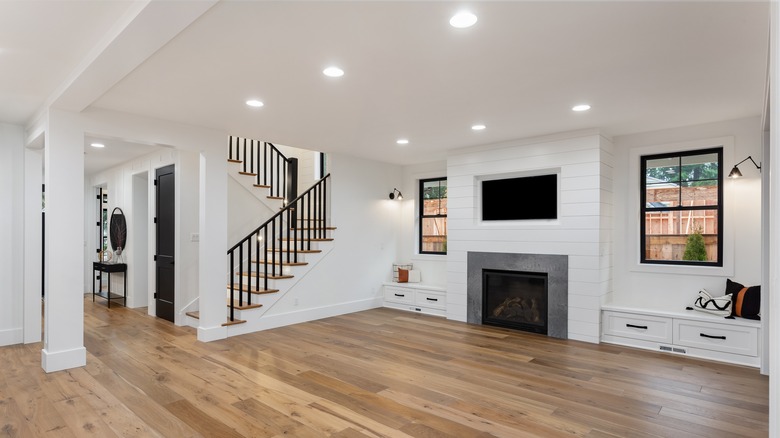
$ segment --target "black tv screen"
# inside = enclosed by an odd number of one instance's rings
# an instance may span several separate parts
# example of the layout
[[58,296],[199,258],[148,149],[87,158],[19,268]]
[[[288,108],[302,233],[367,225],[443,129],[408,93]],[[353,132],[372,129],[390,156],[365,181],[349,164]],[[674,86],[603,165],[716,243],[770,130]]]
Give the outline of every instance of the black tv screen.
[[557,219],[557,174],[544,175],[482,181],[482,221],[520,220]]

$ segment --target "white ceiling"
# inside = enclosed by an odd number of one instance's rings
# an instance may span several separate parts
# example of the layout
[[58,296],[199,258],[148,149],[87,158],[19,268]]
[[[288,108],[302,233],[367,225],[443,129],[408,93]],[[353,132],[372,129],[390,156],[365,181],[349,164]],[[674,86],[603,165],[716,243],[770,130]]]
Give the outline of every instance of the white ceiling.
[[[610,136],[760,115],[764,104],[769,21],[769,2],[471,2],[466,5],[480,20],[469,29],[452,29],[447,20],[466,4],[458,2],[319,2],[223,1],[208,9],[208,4],[173,38],[168,37],[146,57],[98,92],[86,106],[139,114],[223,130],[228,133],[309,149],[345,153],[400,164],[442,159],[450,149],[587,128],[599,128]],[[128,2],[0,2],[0,121],[26,122],[89,51],[89,44],[128,8]],[[335,63],[347,72],[342,78],[326,78],[320,71]],[[158,24],[137,20],[136,35],[153,34]],[[585,101],[593,106],[587,113],[574,113],[569,108]],[[263,108],[249,109],[243,101],[255,97],[266,103]],[[174,10],[195,2],[151,2]],[[30,48],[25,61],[9,57],[26,44]],[[474,133],[469,126],[483,122],[488,129]],[[404,147],[394,143],[401,136],[411,142]]]

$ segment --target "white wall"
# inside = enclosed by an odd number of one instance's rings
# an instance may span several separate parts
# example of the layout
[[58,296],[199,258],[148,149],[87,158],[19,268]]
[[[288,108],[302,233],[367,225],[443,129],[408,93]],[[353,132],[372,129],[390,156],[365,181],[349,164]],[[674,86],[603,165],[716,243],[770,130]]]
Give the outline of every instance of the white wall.
[[0,123],[0,304],[0,346],[14,344],[23,342],[24,304],[23,284],[24,266],[23,240],[24,230],[24,131],[18,126]]
[[615,304],[680,311],[691,304],[701,287],[719,296],[724,290],[726,277],[748,285],[760,284],[762,260],[761,251],[761,174],[749,161],[739,166],[745,177],[738,179],[726,179],[724,187],[725,230],[724,243],[724,265],[723,269],[707,268],[650,268],[639,266],[639,235],[638,220],[639,179],[631,176],[632,172],[637,175],[639,166],[638,156],[674,150],[680,147],[717,146],[720,140],[725,140],[723,169],[726,176],[733,165],[750,155],[759,163],[762,159],[762,147],[760,117],[707,124],[654,132],[615,137],[615,166],[614,293],[612,300]]
[[[598,343],[600,332],[600,305],[611,290],[611,244],[610,240],[612,189],[612,144],[595,131],[589,131],[516,141],[467,149],[451,154],[447,161],[448,197],[447,314],[447,318],[465,321],[467,314],[467,251],[569,255],[569,338]],[[503,223],[482,223],[479,219],[478,177],[537,171],[560,172],[559,220]],[[522,202],[522,194],[507,194],[518,202]]]
[[423,283],[444,286],[447,282],[447,255],[419,254],[419,180],[447,176],[447,161],[441,161],[414,165],[403,167],[403,181],[387,189],[386,197],[393,188],[398,188],[404,196],[402,201],[395,200],[401,207],[401,214],[400,237],[397,246],[398,250],[397,263],[412,263],[415,270],[421,271],[421,279]]
[[389,191],[400,178],[401,170],[399,166],[335,154],[329,155],[332,174],[330,185],[331,212],[332,224],[338,228],[334,234],[333,249],[272,308],[263,318],[289,314],[300,313],[309,319],[379,306],[381,302],[381,283],[390,280],[391,268],[396,256],[401,205],[386,198]]
[[[258,200],[256,196],[249,192],[247,188],[239,183],[233,178],[228,178],[228,245],[231,246],[237,243],[269,218],[275,213],[264,203]],[[231,167],[230,172],[236,172],[235,168]],[[258,191],[267,189],[252,188]],[[245,176],[238,176],[245,178]]]

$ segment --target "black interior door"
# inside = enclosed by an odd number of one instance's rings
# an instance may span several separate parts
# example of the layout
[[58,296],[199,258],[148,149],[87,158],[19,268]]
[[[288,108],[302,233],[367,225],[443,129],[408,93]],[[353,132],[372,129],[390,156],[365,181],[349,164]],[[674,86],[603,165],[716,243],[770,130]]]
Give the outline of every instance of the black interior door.
[[174,185],[175,181],[174,164],[156,170],[156,253],[155,257],[156,263],[156,316],[174,322],[174,295],[175,283],[174,269],[175,255],[174,251],[175,243],[175,196]]

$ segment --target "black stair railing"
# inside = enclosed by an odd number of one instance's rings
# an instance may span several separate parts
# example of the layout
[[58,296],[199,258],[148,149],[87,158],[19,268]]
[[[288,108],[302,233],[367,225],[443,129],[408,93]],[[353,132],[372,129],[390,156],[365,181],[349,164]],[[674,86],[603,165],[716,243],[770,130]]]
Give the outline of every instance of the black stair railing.
[[326,238],[328,228],[327,187],[330,173],[286,205],[278,212],[227,251],[230,276],[229,288],[230,292],[230,308],[229,321],[235,321],[235,306],[243,307],[245,302],[251,306],[253,293],[263,293],[269,290],[269,279],[283,275],[285,266],[298,263],[299,253],[313,250],[311,242]]
[[256,176],[255,186],[267,186],[270,191],[269,196],[276,198],[286,199],[290,197],[285,191],[291,158],[287,157],[272,143],[257,140],[229,136],[229,161],[241,161],[241,173]]

